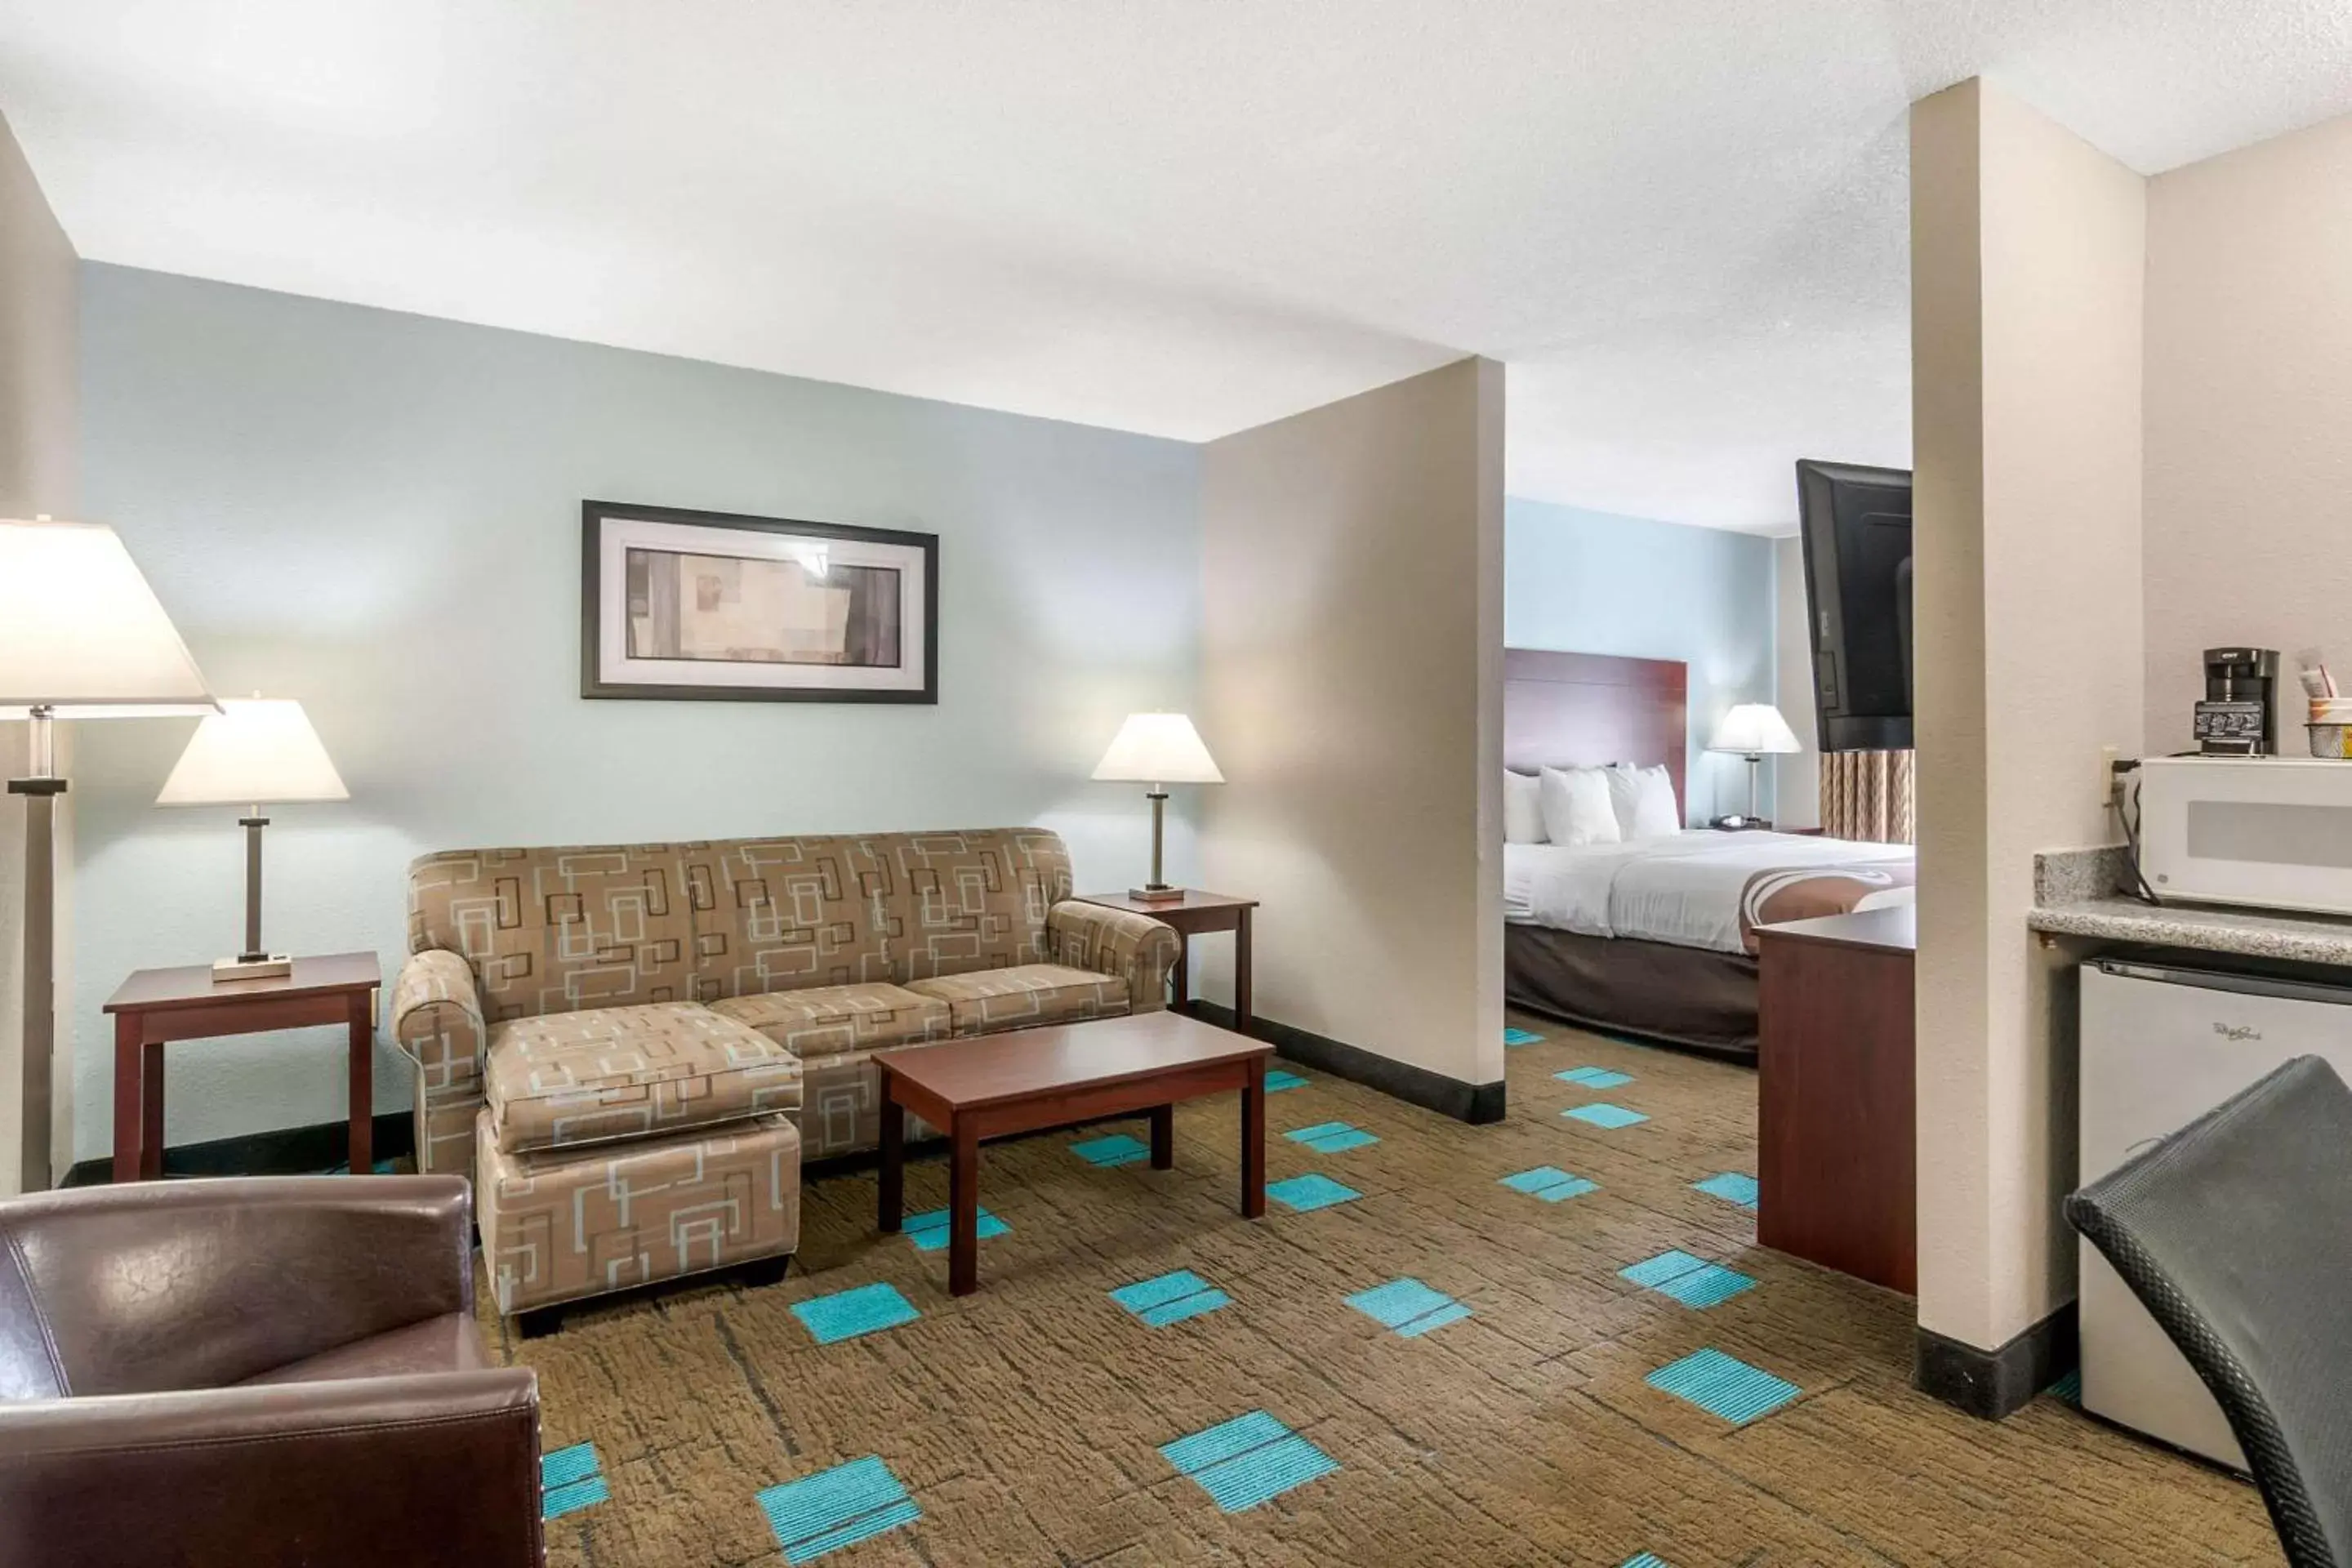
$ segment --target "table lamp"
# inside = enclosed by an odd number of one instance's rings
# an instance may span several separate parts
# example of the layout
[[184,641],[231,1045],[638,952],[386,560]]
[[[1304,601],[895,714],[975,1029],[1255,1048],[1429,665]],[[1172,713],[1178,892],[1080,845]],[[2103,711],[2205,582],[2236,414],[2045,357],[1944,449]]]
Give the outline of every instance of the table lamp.
[[1801,744],[1773,705],[1759,703],[1736,704],[1721,719],[1706,748],[1712,752],[1745,754],[1748,764],[1748,797],[1747,813],[1741,817],[1717,819],[1723,826],[1743,826],[1755,817],[1758,791],[1758,770],[1763,754],[1788,754],[1801,752]]
[[50,1185],[52,1070],[55,1044],[54,820],[56,797],[67,792],[67,780],[57,775],[53,723],[59,719],[156,717],[214,712],[218,708],[172,623],[119,537],[109,527],[41,520],[0,521],[0,720],[29,720],[29,776],[8,780],[7,793],[26,798],[20,1190],[37,1193]]
[[261,940],[262,831],[270,819],[261,814],[261,805],[347,800],[349,794],[299,702],[289,700],[266,700],[257,693],[251,699],[225,700],[220,712],[204,719],[156,797],[159,806],[248,804],[248,815],[238,819],[247,831],[245,949],[235,958],[216,960],[213,966],[215,983],[289,975],[291,959],[268,952]]
[[1225,782],[1187,716],[1180,713],[1147,712],[1129,715],[1091,777],[1097,781],[1146,782],[1152,808],[1152,849],[1150,879],[1143,888],[1129,889],[1129,897],[1140,903],[1180,902],[1184,890],[1166,885],[1163,876],[1164,810],[1167,783],[1219,784]]

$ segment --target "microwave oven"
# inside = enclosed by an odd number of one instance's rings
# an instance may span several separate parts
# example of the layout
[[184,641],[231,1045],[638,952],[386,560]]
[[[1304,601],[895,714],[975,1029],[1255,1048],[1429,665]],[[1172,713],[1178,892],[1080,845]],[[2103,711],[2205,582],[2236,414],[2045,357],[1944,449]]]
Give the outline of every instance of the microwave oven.
[[2159,900],[2223,903],[2352,916],[2352,762],[2263,756],[2189,755],[2142,761],[2137,802],[2140,869],[2147,884]]

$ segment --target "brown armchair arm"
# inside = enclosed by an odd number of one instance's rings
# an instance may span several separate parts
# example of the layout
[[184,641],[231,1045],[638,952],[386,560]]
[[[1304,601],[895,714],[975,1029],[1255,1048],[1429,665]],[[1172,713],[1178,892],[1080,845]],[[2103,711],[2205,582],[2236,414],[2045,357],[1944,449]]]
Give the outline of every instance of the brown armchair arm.
[[1181,952],[1181,940],[1171,927],[1147,916],[1072,900],[1054,904],[1047,913],[1047,932],[1054,963],[1127,980],[1130,1010],[1139,1014],[1165,1006],[1166,979]]
[[217,1388],[375,1334],[472,1308],[470,1190],[460,1177],[330,1177],[204,1179],[72,1189],[17,1198],[0,1206],[0,1265],[16,1261],[63,1384],[77,1394],[137,1394],[167,1389]]
[[412,955],[397,976],[391,1001],[391,1027],[395,1043],[416,1062],[427,1100],[436,1102],[450,1099],[480,1098],[485,1058],[487,1027],[473,972],[462,955],[446,950],[429,949]]
[[0,1562],[53,1568],[111,1568],[137,1563],[271,1568],[332,1563],[339,1568],[408,1568],[433,1563],[473,1568],[539,1568],[541,1548],[537,1399],[533,1373],[519,1368],[191,1392],[104,1396],[0,1405]]

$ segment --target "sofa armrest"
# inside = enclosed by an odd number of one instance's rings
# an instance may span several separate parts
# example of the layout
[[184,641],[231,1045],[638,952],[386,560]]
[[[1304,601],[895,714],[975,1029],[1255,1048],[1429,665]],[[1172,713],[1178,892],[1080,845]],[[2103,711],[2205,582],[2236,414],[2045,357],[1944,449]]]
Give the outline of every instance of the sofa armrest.
[[533,1373],[515,1368],[224,1389],[76,1398],[0,1405],[0,1562],[58,1568],[110,1568],[128,1563],[236,1563],[247,1568],[334,1563],[339,1568],[410,1568],[418,1563],[465,1563],[469,1568],[540,1568],[541,1545],[537,1396]]
[[1054,963],[1122,978],[1127,982],[1130,1011],[1137,1013],[1157,1010],[1166,1005],[1166,978],[1181,953],[1181,940],[1168,924],[1140,914],[1073,900],[1057,902],[1047,911],[1047,932]]
[[402,967],[392,997],[392,1033],[398,1046],[416,1062],[428,1100],[479,1095],[488,1032],[473,972],[462,955],[446,950],[429,949],[414,954]]
[[14,1262],[19,1310],[36,1319],[60,1386],[83,1394],[110,1394],[224,1386],[362,1339],[472,1308],[470,1188],[456,1176],[227,1178],[86,1187],[22,1196],[0,1205],[0,1266]]

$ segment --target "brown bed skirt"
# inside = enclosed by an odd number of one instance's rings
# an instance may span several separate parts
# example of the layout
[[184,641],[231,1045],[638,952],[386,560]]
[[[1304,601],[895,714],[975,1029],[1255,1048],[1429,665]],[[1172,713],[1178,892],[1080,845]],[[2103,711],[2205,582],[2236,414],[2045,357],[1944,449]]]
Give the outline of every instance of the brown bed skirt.
[[1754,1063],[1758,1053],[1759,965],[1754,957],[1643,941],[1587,936],[1512,922],[1506,926],[1506,999],[1508,1005],[1599,1031],[1632,1035],[1704,1053]]

